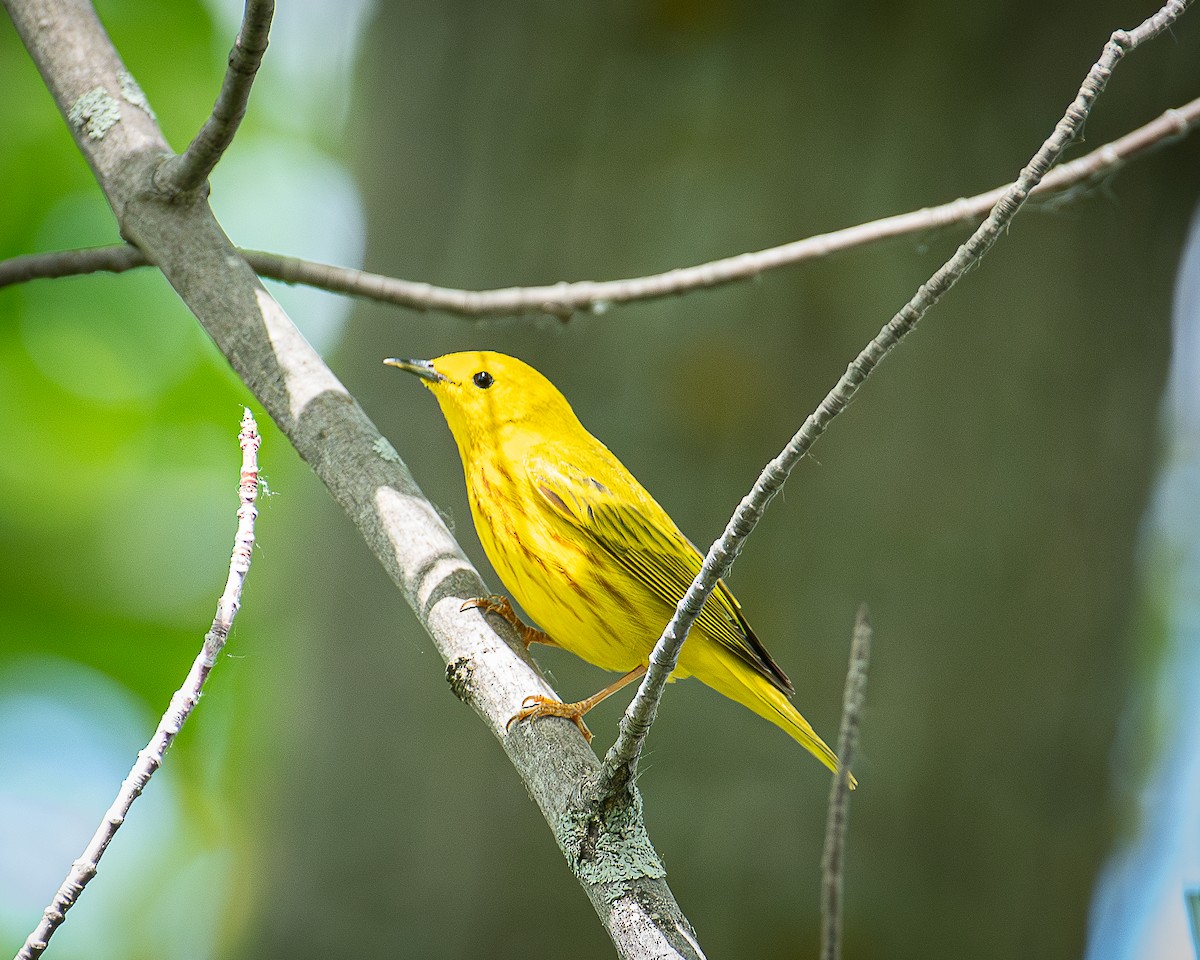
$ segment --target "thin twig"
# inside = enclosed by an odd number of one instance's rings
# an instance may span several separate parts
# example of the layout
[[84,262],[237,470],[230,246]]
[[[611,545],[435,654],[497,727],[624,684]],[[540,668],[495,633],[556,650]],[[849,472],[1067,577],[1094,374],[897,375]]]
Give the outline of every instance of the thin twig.
[[639,757],[667,681],[677,664],[679,651],[693,623],[717,583],[728,571],[771,500],[784,484],[791,471],[826,429],[830,421],[848,406],[862,384],[883,359],[911,332],[928,310],[985,256],[1047,171],[1080,132],[1113,70],[1126,54],[1172,25],[1192,0],[1168,0],[1161,9],[1133,31],[1114,31],[1058,125],[974,233],[862,350],[836,384],[775,459],[765,467],[749,494],[741,501],[720,538],[711,545],[702,566],[650,654],[648,671],[622,718],[617,739],[607,753],[597,787],[600,799],[614,795],[634,778]]
[[150,265],[145,256],[137,247],[126,244],[24,255],[0,261],[0,287],[41,279],[55,279],[101,272],[118,273]]
[[[567,321],[579,310],[603,312],[613,305],[663,298],[751,279],[771,270],[816,259],[884,240],[978,220],[989,212],[1010,184],[974,196],[821,234],[777,246],[654,275],[605,281],[560,282],[550,285],[473,291],[442,287],[261,252],[247,252],[247,258],[258,274],[285,282],[305,284],[419,310],[437,310],[474,318],[543,313]],[[1059,168],[1039,186],[1038,193],[1054,193],[1113,174],[1131,158],[1184,136],[1200,123],[1200,97],[1175,110],[1169,110],[1150,123]]]
[[239,440],[243,455],[239,488],[240,506],[237,512],[238,522],[226,586],[217,606],[216,616],[184,683],[174,695],[148,745],[142,750],[100,825],[80,858],[76,861],[34,930],[16,955],[16,960],[33,960],[44,952],[50,939],[97,871],[100,860],[135,801],[164,760],[165,754],[198,701],[204,684],[226,641],[239,607],[242,588],[249,569],[254,539],[255,504],[258,488],[257,451],[261,443],[256,423],[248,408],[244,410]]
[[857,613],[844,692],[842,716],[837,749],[841,767],[831,783],[822,866],[823,879],[821,908],[822,920],[821,960],[839,960],[841,954],[844,859],[850,796],[849,778],[857,743],[857,737],[865,696],[865,690],[871,650],[872,633],[867,606],[863,603]]
[[[762,250],[650,276],[608,281],[563,282],[551,285],[474,291],[441,287],[264,251],[240,250],[260,277],[347,294],[417,310],[436,310],[471,317],[548,313],[566,320],[579,310],[599,310],[606,306],[677,295],[750,278],[776,268],[797,264],[889,239],[981,219],[1005,192],[1007,185],[970,197],[845,228]],[[1053,169],[1032,192],[1035,197],[1056,194],[1109,177],[1131,160],[1188,135],[1200,122],[1199,97],[1085,155]],[[129,244],[21,256],[0,262],[0,287],[33,280],[99,272],[118,272],[149,265],[144,255]]]
[[160,167],[155,179],[158,186],[170,193],[187,193],[198,189],[204,184],[232,141],[245,114],[255,76],[268,46],[268,38],[274,10],[274,0],[246,0],[243,19],[236,42],[229,55],[228,67],[211,114],[184,153],[171,158]]

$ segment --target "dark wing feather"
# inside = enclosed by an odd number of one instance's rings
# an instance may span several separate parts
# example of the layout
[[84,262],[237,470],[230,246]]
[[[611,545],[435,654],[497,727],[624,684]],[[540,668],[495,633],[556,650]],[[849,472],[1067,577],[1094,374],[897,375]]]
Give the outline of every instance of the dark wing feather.
[[[647,586],[669,609],[676,606],[702,567],[703,557],[674,524],[668,515],[607,450],[602,447],[601,470],[590,471],[541,456],[531,456],[526,462],[527,475],[535,490],[562,520]],[[724,582],[720,581],[695,623],[709,636],[789,695],[795,691],[790,681],[757,638]],[[609,483],[596,479],[592,473],[601,473]]]

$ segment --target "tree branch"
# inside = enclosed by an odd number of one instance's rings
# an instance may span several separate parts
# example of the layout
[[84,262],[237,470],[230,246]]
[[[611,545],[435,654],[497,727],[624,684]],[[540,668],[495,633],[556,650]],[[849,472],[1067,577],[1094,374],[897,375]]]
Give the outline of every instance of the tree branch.
[[237,512],[238,522],[226,585],[210,629],[184,683],[175,693],[147,747],[140,751],[132,769],[122,784],[116,798],[80,858],[76,861],[34,930],[16,956],[16,960],[34,960],[43,953],[57,928],[65,921],[66,913],[78,900],[87,884],[96,874],[100,860],[135,801],[164,760],[165,754],[198,702],[203,686],[225,643],[239,608],[241,594],[252,556],[258,485],[257,451],[261,442],[255,421],[249,410],[245,409],[238,440],[243,454],[239,488],[240,507]]
[[[550,285],[474,291],[442,287],[257,251],[247,252],[248,260],[260,274],[283,282],[304,284],[418,310],[436,310],[475,318],[544,313],[567,321],[579,310],[602,312],[614,305],[664,298],[747,280],[772,270],[822,258],[840,252],[897,237],[934,230],[984,217],[1011,184],[970,197],[821,234],[773,247],[653,275],[618,280],[561,282]],[[1130,160],[1181,138],[1200,125],[1200,97],[1055,170],[1033,191],[1038,195],[1057,194],[1113,174]]]
[[[4,0],[12,19],[118,218],[121,230],[162,272],[246,384],[354,522],[427,631],[445,662],[452,691],[477,712],[505,751],[546,820],[621,957],[702,957],[691,927],[673,897],[638,810],[630,808],[622,833],[599,843],[570,816],[569,801],[599,769],[599,761],[573,729],[561,724],[519,725],[507,734],[506,723],[531,691],[552,695],[511,629],[499,633],[478,610],[461,611],[464,600],[487,594],[483,583],[395,451],[286,316],[221,230],[203,198],[174,203],[155,186],[154,173],[169,148],[148,112],[122,110],[113,93],[126,69],[85,0]],[[96,137],[75,105],[83,100],[115,107],[116,118]]]
[[821,960],[839,960],[841,954],[844,859],[850,791],[850,771],[853,765],[858,729],[864,702],[872,636],[867,607],[864,603],[857,612],[844,691],[843,708],[837,750],[842,769],[832,780],[828,805],[826,833],[822,862],[822,931]]
[[884,358],[912,331],[927,311],[985,256],[1042,178],[1080,132],[1112,72],[1125,55],[1171,26],[1192,0],[1168,0],[1159,11],[1132,31],[1115,31],[1058,124],[975,232],[868,344],[777,457],[765,467],[749,494],[741,501],[720,538],[711,545],[702,566],[650,655],[648,670],[620,722],[618,738],[605,757],[602,776],[596,783],[596,794],[602,803],[617,795],[634,779],[637,763],[667,681],[677,664],[679,651],[693,623],[719,580],[726,576],[746,540],[793,469],[839,413],[847,407],[862,384]]
[[159,168],[155,182],[169,194],[190,193],[202,187],[232,141],[244,116],[257,70],[268,47],[268,38],[274,10],[274,0],[245,0],[243,20],[235,44],[229,55],[227,71],[211,114],[183,155],[173,156]]
[[[990,210],[1009,186],[1004,186],[968,198],[872,221],[762,250],[650,276],[608,281],[583,281],[477,291],[441,287],[269,252],[241,249],[241,253],[259,276],[291,284],[301,284],[417,310],[436,310],[475,318],[544,313],[566,320],[579,310],[601,310],[606,306],[672,296],[748,279],[779,267],[794,265],[885,240],[978,220]],[[1038,198],[1061,194],[1060,199],[1074,196],[1078,189],[1113,175],[1130,161],[1186,136],[1200,124],[1199,97],[1080,157],[1053,169],[1031,193]],[[0,287],[32,280],[98,272],[120,272],[148,265],[148,261],[134,246],[116,246],[26,255],[0,261]]]
[[136,268],[148,266],[149,262],[138,248],[126,243],[108,246],[22,255],[0,261],[0,288],[39,279],[54,279],[103,272],[119,274]]

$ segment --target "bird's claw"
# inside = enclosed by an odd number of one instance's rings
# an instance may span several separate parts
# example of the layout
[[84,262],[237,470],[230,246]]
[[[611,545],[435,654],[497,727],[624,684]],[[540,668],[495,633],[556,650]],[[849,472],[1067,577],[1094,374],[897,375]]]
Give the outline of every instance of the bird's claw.
[[460,608],[460,613],[472,609],[478,609],[485,613],[492,612],[497,613],[510,622],[517,619],[508,597],[498,594],[492,594],[469,599],[463,602]]
[[517,616],[508,597],[500,594],[492,594],[481,597],[469,599],[462,604],[460,612],[472,609],[477,609],[484,613],[493,613],[499,616],[513,627],[526,650],[534,643],[554,645],[549,636],[543,632],[525,623]]
[[527,720],[531,721],[548,717],[557,717],[570,720],[575,724],[588,743],[592,741],[593,735],[582,719],[583,713],[578,704],[566,703],[539,695],[529,695],[522,702],[522,709],[512,716],[506,724],[506,732],[515,723]]

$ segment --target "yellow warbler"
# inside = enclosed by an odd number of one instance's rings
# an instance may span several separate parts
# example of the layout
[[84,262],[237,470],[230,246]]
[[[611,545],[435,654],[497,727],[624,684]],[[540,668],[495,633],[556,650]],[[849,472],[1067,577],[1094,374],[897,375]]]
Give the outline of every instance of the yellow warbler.
[[[427,360],[388,359],[384,362],[417,375],[436,396],[460,452],[473,521],[486,554],[506,587],[543,631],[520,622],[505,597],[481,598],[468,604],[499,613],[516,626],[526,646],[533,642],[556,645],[603,669],[624,672],[623,677],[594,696],[572,705],[532,696],[510,722],[552,716],[571,718],[590,739],[581,717],[596,704],[645,672],[652,648],[702,564],[702,557],[660,506],[607,448],[581,425],[565,398],[545,377],[518,359],[492,352],[462,352]],[[731,591],[721,581],[695,622],[681,651],[674,678],[692,676],[781,727],[835,773],[837,757],[786,699],[795,688],[752,631]]]

